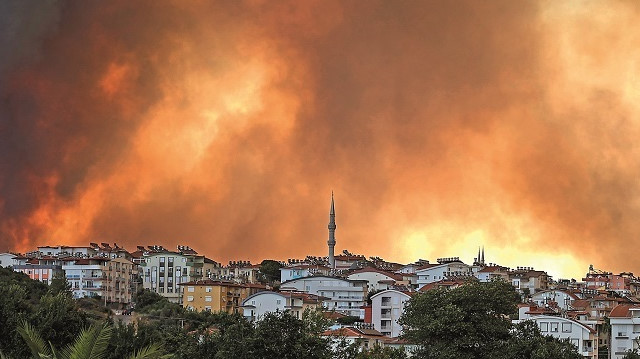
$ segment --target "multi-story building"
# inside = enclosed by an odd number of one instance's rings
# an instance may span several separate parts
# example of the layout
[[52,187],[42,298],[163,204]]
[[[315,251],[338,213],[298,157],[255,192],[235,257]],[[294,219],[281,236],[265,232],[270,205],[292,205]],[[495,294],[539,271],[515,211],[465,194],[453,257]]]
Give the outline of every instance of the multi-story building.
[[216,281],[209,279],[203,279],[179,283],[178,286],[183,288],[181,302],[183,307],[189,309],[199,311],[224,312],[231,313],[243,313],[242,308],[242,304],[245,299],[251,295],[265,289],[265,288],[258,285],[248,284],[243,285],[230,282]]
[[402,327],[398,322],[403,312],[405,305],[411,298],[410,293],[396,290],[385,290],[371,296],[372,323],[376,330],[389,337],[399,337],[402,333]]
[[540,307],[551,306],[556,306],[564,311],[572,310],[572,303],[576,300],[580,300],[574,293],[563,290],[555,289],[551,290],[538,292],[532,295],[531,299],[536,305]]
[[142,257],[139,257],[137,252],[134,252],[135,260],[139,262],[143,287],[153,291],[165,297],[170,301],[178,304],[182,303],[182,291],[184,287],[180,287],[179,284],[208,278],[204,276],[213,276],[219,266],[216,262],[202,256],[197,255],[197,252],[186,246],[178,246],[178,251],[170,251],[160,246],[150,246],[147,251],[142,252]]
[[324,265],[316,264],[295,264],[280,268],[281,277],[280,281],[283,282],[289,281],[295,279],[306,277],[314,275],[322,275],[326,276],[330,274],[330,268]]
[[437,260],[438,264],[426,264],[421,268],[416,271],[417,278],[418,289],[427,284],[440,281],[450,277],[456,277],[473,276],[472,267],[464,263],[457,257],[453,257],[451,258],[440,258]]
[[13,271],[20,272],[27,274],[32,279],[41,281],[49,285],[54,277],[63,275],[62,267],[62,263],[58,258],[49,256],[33,257],[27,257],[19,256],[14,258]]
[[549,277],[546,272],[535,270],[530,267],[517,267],[517,269],[509,271],[509,280],[518,291],[522,293],[526,291],[530,294],[549,289]]
[[631,350],[640,350],[640,304],[620,304],[611,311],[609,317],[611,328],[610,359],[621,359]]
[[41,256],[60,257],[70,256],[81,257],[88,257],[93,256],[98,254],[97,250],[91,247],[83,246],[72,246],[58,245],[56,246],[41,246],[37,247],[37,251]]
[[324,307],[330,310],[334,310],[341,313],[362,318],[364,317],[364,313],[361,307],[365,305],[365,300],[367,293],[367,281],[354,281],[335,277],[323,276],[312,276],[310,277],[300,278],[281,283],[280,289],[284,291],[289,290],[300,291],[328,298],[323,303]]
[[539,315],[533,315],[527,319],[535,322],[538,326],[542,334],[554,337],[561,340],[567,340],[577,348],[579,353],[585,358],[598,359],[598,349],[597,351],[598,336],[597,332],[594,328],[574,320],[557,316]]
[[242,302],[242,306],[244,313],[244,317],[251,321],[259,320],[267,313],[278,311],[288,311],[297,318],[301,319],[304,312],[306,309],[315,310],[322,308],[322,300],[325,298],[302,292],[281,292],[261,291],[250,296]]
[[237,283],[246,283],[257,284],[259,281],[259,275],[260,265],[252,265],[250,261],[230,261],[227,266],[220,267],[218,272],[220,279],[233,281]]
[[96,297],[101,297],[105,302],[129,304],[132,301],[132,297],[135,292],[135,278],[137,275],[137,269],[135,264],[124,258],[114,258],[112,259],[103,257],[81,258],[68,257],[62,260],[63,263],[62,268],[71,287],[73,298]]
[[493,280],[500,279],[504,280],[508,282],[509,281],[508,268],[496,265],[490,265],[478,269],[475,273],[476,278],[481,282],[489,282]]
[[8,252],[4,253],[0,253],[0,267],[9,267],[14,265],[14,259],[19,256],[16,256],[18,255],[11,253]]
[[396,284],[403,285],[410,283],[403,281],[403,276],[401,275],[385,271],[371,267],[368,267],[351,272],[347,277],[348,280],[363,280],[367,282],[368,291],[376,291],[385,290]]

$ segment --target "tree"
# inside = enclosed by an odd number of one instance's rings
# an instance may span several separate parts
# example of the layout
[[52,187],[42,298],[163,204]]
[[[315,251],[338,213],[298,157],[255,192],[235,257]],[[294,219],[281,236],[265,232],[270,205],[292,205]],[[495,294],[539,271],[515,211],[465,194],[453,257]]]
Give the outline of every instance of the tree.
[[[93,325],[86,329],[82,330],[73,343],[62,349],[57,349],[49,342],[47,344],[37,331],[25,321],[17,330],[26,343],[31,352],[33,359],[95,359],[104,358],[107,348],[112,329],[110,325]],[[170,358],[170,355],[163,355],[159,345],[151,345],[129,355],[128,359],[159,359]]]
[[560,359],[578,359],[583,358],[578,352],[576,347],[568,341],[564,340],[559,340],[553,337],[543,335],[534,321],[525,321],[515,325],[512,332],[512,335],[507,344],[504,353],[504,357],[510,359],[545,359],[549,358]]
[[56,272],[53,277],[50,284],[49,288],[49,292],[54,295],[61,293],[66,293],[70,295],[71,293],[71,286],[62,272]]
[[500,351],[503,344],[510,336],[511,322],[507,317],[515,312],[519,297],[511,284],[503,281],[494,281],[487,283],[481,283],[477,281],[469,281],[465,285],[451,290],[445,289],[437,289],[413,296],[399,322],[405,326],[405,337],[410,341],[420,345],[420,355],[425,358],[458,359],[472,359],[495,358],[494,353]]
[[500,280],[487,283],[471,281],[460,287],[452,290],[439,289],[416,295],[410,300],[401,319],[401,324],[405,325],[405,337],[420,346],[417,355],[422,358],[467,359],[477,358],[514,359],[541,359],[545,358],[564,359],[581,358],[576,347],[567,341],[563,341],[541,334],[535,322],[527,321],[514,326],[508,316],[515,313],[519,297],[514,288],[508,283]]
[[280,273],[280,269],[282,266],[279,261],[271,260],[262,260],[259,271],[261,276],[262,281],[265,282],[272,283],[276,281],[279,281],[281,277]]

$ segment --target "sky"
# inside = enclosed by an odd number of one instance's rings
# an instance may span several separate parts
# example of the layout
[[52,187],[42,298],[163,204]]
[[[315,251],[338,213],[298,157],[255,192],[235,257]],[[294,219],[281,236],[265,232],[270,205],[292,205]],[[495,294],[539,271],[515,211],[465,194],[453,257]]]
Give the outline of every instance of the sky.
[[603,270],[640,272],[635,255],[640,249],[640,9],[637,1],[380,1],[374,0],[102,1],[10,0],[0,2],[0,193],[0,250],[27,251],[44,244],[86,245],[90,242],[110,242],[132,249],[137,245],[187,245],[217,261],[279,259],[326,255],[331,191],[335,192],[338,249],[404,263],[454,255],[469,263],[483,245],[487,261],[511,267],[528,266],[547,271],[556,278],[582,277],[590,264]]

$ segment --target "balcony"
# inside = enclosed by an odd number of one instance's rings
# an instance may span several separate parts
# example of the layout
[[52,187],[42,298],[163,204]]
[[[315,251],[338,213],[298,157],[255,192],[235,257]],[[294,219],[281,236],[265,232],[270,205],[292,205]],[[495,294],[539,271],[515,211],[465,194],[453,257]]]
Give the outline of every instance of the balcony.
[[629,338],[628,334],[625,332],[618,332],[616,336],[616,338]]
[[381,302],[381,306],[391,306],[391,298],[382,298]]

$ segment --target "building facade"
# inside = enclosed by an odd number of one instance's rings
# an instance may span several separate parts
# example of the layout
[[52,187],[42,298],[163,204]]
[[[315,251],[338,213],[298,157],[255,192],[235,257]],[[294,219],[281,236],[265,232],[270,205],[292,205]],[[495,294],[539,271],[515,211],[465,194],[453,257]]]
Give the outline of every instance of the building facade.
[[398,322],[404,310],[405,305],[411,298],[408,293],[395,290],[385,290],[371,296],[372,316],[372,323],[375,329],[384,335],[390,337],[399,337],[402,333],[402,327]]
[[197,311],[226,312],[230,314],[237,313],[243,314],[242,305],[243,301],[251,295],[265,289],[264,287],[249,284],[243,285],[230,282],[217,281],[209,279],[203,279],[181,283],[177,286],[183,288],[181,304],[185,308]]
[[336,277],[322,276],[312,276],[310,277],[300,278],[281,283],[281,291],[287,290],[300,291],[327,298],[323,302],[323,306],[329,310],[334,310],[341,313],[362,318],[364,317],[364,313],[361,307],[365,305],[367,290],[367,281],[352,281]]
[[297,318],[301,320],[305,310],[316,310],[322,308],[322,301],[324,298],[311,294],[300,292],[279,292],[263,291],[254,294],[245,299],[242,303],[243,313],[244,317],[250,321],[260,320],[265,314],[277,311],[287,311]]

